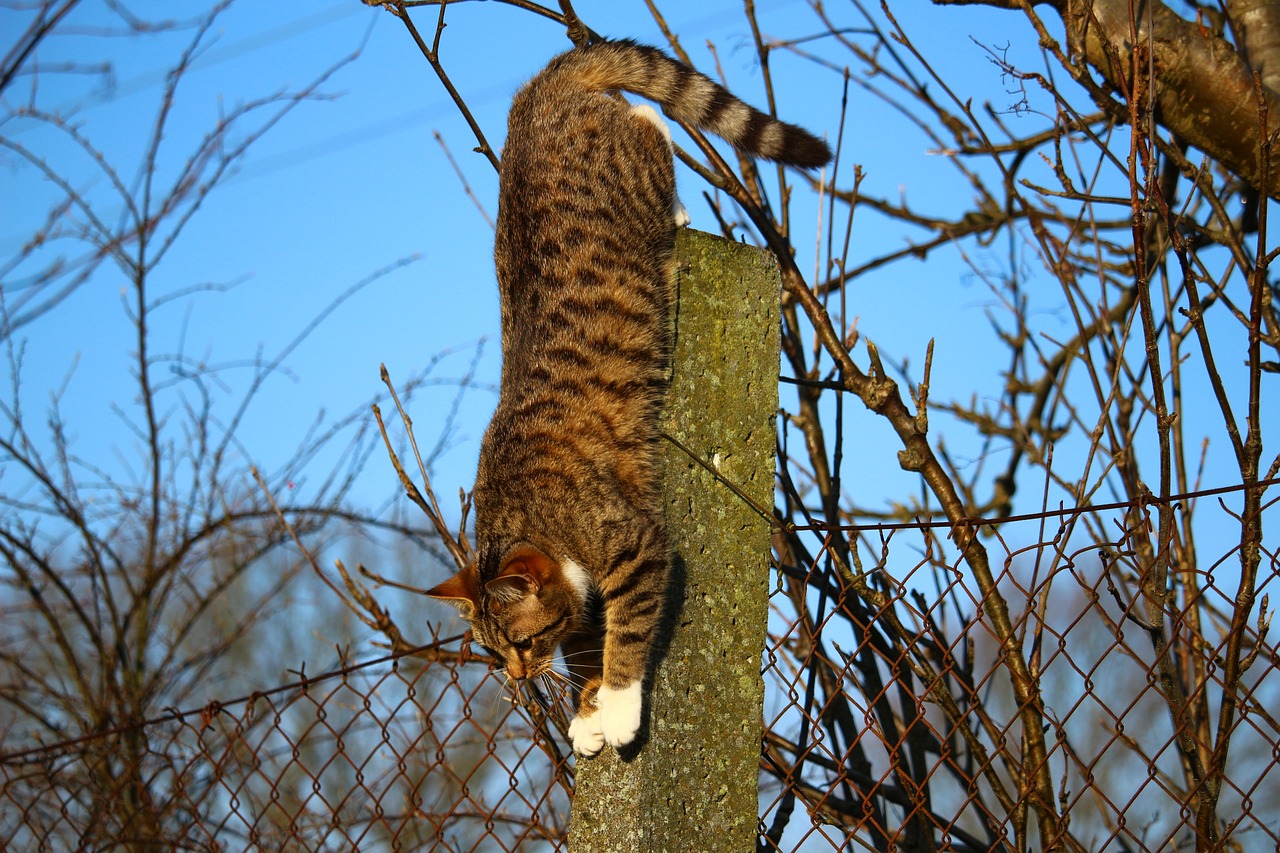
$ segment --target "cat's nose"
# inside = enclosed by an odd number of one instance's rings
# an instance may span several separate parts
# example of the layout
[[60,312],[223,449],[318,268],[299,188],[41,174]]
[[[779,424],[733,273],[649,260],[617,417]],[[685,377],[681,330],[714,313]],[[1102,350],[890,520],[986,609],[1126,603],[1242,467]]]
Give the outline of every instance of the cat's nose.
[[505,668],[508,675],[515,679],[524,679],[527,675],[527,669],[522,661],[513,661],[507,663]]

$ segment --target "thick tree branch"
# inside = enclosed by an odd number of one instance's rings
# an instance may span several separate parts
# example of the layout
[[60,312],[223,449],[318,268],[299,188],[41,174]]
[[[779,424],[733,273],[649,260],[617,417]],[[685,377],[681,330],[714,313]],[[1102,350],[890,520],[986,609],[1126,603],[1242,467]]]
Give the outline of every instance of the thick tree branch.
[[[1264,84],[1276,75],[1275,62],[1266,63],[1274,38],[1268,28],[1271,19],[1259,12],[1242,18],[1253,28],[1248,44],[1258,43],[1253,69],[1227,40],[1197,22],[1183,19],[1158,0],[1152,0],[1131,12],[1130,0],[1065,0],[1055,6],[1062,12],[1068,49],[1065,55],[1051,45],[1066,68],[1082,83],[1088,74],[1077,62],[1082,58],[1102,76],[1107,88],[1117,92],[1129,89],[1129,69],[1133,67],[1135,48],[1140,52],[1139,67],[1153,72],[1154,112],[1157,121],[1176,136],[1208,154],[1261,191],[1280,199],[1275,188],[1261,187],[1257,153],[1262,136],[1254,90],[1254,67],[1264,76]],[[1264,131],[1270,135],[1280,130],[1280,98],[1269,86],[1266,96],[1270,118]],[[1128,110],[1120,105],[1102,103],[1123,120]],[[1280,166],[1273,151],[1266,172],[1274,175]],[[982,0],[988,5],[1009,9],[1012,4],[1003,0]],[[1018,4],[1041,29],[1029,4]],[[975,0],[934,0],[941,6]]]
[[1280,93],[1280,6],[1270,0],[1226,0],[1226,9],[1238,44],[1242,46],[1244,58],[1248,65],[1259,73],[1263,86],[1273,93]]

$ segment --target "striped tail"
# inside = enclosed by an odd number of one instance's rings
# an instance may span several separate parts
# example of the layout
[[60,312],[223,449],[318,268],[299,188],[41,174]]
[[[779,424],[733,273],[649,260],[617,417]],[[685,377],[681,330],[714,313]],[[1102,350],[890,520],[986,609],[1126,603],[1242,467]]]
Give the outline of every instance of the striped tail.
[[657,102],[668,116],[677,121],[714,133],[742,152],[769,160],[805,168],[818,168],[831,160],[831,151],[826,143],[800,127],[780,121],[746,104],[711,79],[654,48],[627,40],[597,43],[573,49],[553,59],[533,83],[550,85],[559,90],[561,86],[574,85],[593,91],[623,90]]

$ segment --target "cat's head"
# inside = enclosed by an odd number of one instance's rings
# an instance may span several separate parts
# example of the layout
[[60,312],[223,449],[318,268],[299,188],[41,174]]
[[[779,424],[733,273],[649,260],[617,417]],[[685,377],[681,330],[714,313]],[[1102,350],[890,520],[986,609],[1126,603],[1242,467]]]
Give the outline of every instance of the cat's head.
[[569,569],[539,549],[521,544],[497,558],[497,573],[483,585],[477,561],[471,563],[447,580],[427,592],[431,596],[454,605],[471,625],[473,638],[502,663],[509,677],[522,679],[538,675],[549,669],[559,642],[576,627],[582,610],[585,591],[576,573],[583,571],[572,564]]

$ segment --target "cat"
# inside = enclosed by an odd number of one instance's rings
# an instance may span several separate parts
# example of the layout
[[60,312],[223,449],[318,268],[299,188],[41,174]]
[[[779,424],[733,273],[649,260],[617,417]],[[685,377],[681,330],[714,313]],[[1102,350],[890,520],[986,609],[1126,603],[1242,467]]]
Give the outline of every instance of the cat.
[[633,743],[642,722],[642,684],[651,666],[651,644],[664,606],[670,559],[657,471],[658,416],[670,368],[669,317],[674,290],[675,227],[689,221],[676,198],[670,131],[650,106],[632,106],[609,94],[621,89],[655,101],[673,118],[717,134],[745,153],[806,168],[824,165],[832,154],[824,141],[749,107],[715,82],[653,48],[622,40],[577,47],[553,59],[513,100],[501,166],[495,257],[501,298],[502,362],[499,404],[482,442],[474,492],[475,561],[427,593],[457,606],[475,638],[517,680],[549,675],[559,646],[578,696],[569,732],[575,752],[587,756]]

